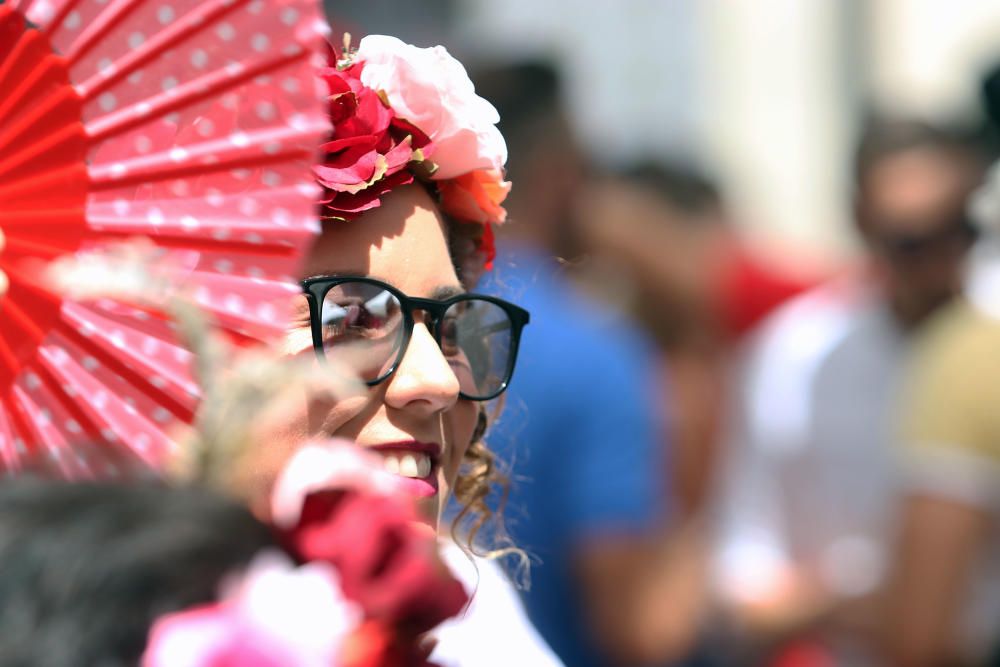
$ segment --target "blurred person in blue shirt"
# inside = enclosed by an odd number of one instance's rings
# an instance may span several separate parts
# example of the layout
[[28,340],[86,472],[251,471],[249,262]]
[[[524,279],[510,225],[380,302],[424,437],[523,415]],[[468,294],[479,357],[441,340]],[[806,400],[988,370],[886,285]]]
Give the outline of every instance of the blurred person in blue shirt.
[[499,419],[490,429],[489,445],[510,466],[513,481],[506,508],[507,526],[515,544],[534,558],[524,602],[532,621],[564,662],[575,667],[664,664],[684,654],[692,640],[700,615],[695,609],[700,593],[699,560],[678,546],[668,518],[667,457],[661,376],[655,349],[623,312],[598,305],[577,290],[556,257],[573,257],[579,249],[572,211],[586,178],[584,163],[560,106],[557,74],[545,65],[527,64],[500,68],[473,77],[481,94],[499,107],[504,135],[517,150],[508,167],[519,183],[508,201],[512,218],[501,234],[495,271],[479,291],[516,296],[532,313],[531,329],[523,337],[517,372]]
[[[646,342],[621,321],[582,298],[543,254],[524,249],[501,255],[496,280],[507,282],[500,293],[517,293],[533,314],[532,330],[523,339],[517,379],[512,385],[503,414],[490,431],[490,446],[511,465],[514,479],[508,506],[509,528],[515,543],[537,560],[531,571],[531,585],[524,599],[533,622],[567,665],[601,665],[600,650],[587,626],[595,615],[587,593],[615,600],[622,591],[608,592],[599,584],[590,592],[579,580],[583,570],[598,571],[614,567],[613,559],[625,559],[626,544],[662,526],[665,507],[665,468],[658,421],[652,410],[655,390]],[[626,588],[629,584],[620,578],[606,585]],[[605,551],[587,563],[588,554]]]

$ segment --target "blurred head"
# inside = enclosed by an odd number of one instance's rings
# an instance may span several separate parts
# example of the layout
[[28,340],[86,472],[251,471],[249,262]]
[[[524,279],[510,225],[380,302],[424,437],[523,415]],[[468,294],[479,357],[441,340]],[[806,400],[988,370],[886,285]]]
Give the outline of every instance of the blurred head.
[[514,225],[509,227],[509,233],[520,235],[561,256],[571,256],[577,252],[577,231],[574,224],[574,203],[584,183],[586,175],[585,158],[575,138],[569,117],[564,108],[563,86],[559,72],[553,65],[542,61],[526,61],[481,68],[472,74],[477,90],[497,107],[501,119],[499,126],[507,141],[511,154],[507,171],[518,186],[512,190],[508,205]]
[[975,230],[966,213],[967,198],[982,179],[984,162],[973,146],[960,137],[943,130],[916,123],[878,122],[868,128],[860,144],[856,159],[856,218],[858,227],[884,285],[893,310],[903,324],[909,326],[917,323],[959,292],[967,252],[975,239]]
[[245,566],[263,548],[274,545],[270,531],[255,520],[242,505],[204,491],[168,487],[151,483],[110,484],[52,482],[26,477],[0,482],[0,640],[0,665],[71,667],[79,665],[127,666],[139,664],[151,625],[162,614],[215,600],[222,577]]
[[721,194],[713,182],[692,166],[645,159],[606,177],[593,179],[579,199],[578,215],[581,244],[590,260],[581,267],[595,277],[592,281],[612,303],[626,305],[630,295],[632,311],[661,344],[666,345],[704,335],[704,327],[715,302],[718,279],[731,231]]

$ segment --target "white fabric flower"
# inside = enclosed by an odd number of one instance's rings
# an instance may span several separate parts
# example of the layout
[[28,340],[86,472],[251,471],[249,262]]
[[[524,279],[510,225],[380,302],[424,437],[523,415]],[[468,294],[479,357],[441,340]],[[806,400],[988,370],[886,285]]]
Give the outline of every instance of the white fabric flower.
[[502,170],[507,158],[507,146],[496,125],[499,121],[499,114],[493,105],[475,93],[474,86],[462,64],[452,57],[444,47],[420,48],[405,43],[393,36],[373,35],[362,38],[355,58],[364,64],[360,79],[365,86],[384,93],[395,114],[411,123],[428,135],[436,147],[430,158],[439,167],[433,179],[447,180],[478,169]]

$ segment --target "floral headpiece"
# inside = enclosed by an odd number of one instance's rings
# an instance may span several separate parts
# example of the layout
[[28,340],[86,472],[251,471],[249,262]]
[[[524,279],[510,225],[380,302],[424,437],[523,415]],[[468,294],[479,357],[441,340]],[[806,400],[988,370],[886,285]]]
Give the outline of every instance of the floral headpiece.
[[495,254],[491,225],[505,222],[507,212],[501,205],[511,187],[503,178],[508,149],[496,125],[500,115],[490,103],[477,95],[464,67],[441,46],[420,49],[389,36],[374,35],[363,38],[358,48],[351,51],[347,35],[342,53],[320,74],[330,88],[329,110],[333,126],[333,139],[322,147],[327,152],[323,163],[314,169],[318,180],[325,188],[324,213],[326,218],[348,220],[380,205],[381,198],[393,189],[418,179],[434,187],[442,212],[461,221],[484,225],[479,244],[489,269]]

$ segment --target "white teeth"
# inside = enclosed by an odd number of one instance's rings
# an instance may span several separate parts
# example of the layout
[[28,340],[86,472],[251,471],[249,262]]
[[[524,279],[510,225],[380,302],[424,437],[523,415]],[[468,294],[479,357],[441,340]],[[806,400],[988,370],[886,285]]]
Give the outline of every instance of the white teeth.
[[410,454],[405,454],[399,462],[399,474],[406,477],[415,478],[419,476],[419,472],[417,462],[414,456]]
[[433,467],[431,459],[427,454],[416,452],[403,454],[383,453],[383,462],[384,468],[387,472],[405,477],[422,479],[428,477]]

